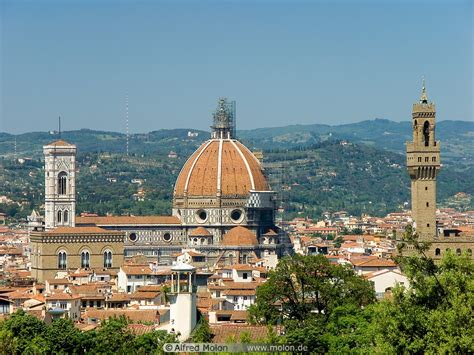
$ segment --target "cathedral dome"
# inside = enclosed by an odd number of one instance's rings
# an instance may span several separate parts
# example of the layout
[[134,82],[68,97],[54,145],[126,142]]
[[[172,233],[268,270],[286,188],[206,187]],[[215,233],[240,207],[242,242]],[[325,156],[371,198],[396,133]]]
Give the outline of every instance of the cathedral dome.
[[192,154],[183,167],[176,182],[174,192],[174,197],[212,197],[216,196],[227,197],[248,196],[251,190],[256,191],[269,191],[269,187],[261,167],[260,163],[250,150],[237,140],[230,138],[214,138],[205,142]]

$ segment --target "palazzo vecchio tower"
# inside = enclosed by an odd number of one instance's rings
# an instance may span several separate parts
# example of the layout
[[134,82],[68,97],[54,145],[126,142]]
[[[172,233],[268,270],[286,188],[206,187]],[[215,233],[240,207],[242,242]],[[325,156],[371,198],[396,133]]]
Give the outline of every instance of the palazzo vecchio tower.
[[413,142],[407,142],[407,166],[411,181],[411,199],[413,224],[418,235],[423,240],[431,240],[437,236],[436,215],[436,180],[440,167],[440,142],[435,140],[436,111],[435,104],[428,101],[425,85],[423,81],[423,86],[421,96],[419,101],[413,105],[412,116]]

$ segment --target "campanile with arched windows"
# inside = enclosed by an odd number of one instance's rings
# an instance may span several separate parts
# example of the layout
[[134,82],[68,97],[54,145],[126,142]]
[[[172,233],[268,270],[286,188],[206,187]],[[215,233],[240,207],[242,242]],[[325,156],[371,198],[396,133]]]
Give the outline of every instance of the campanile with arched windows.
[[73,227],[75,224],[75,207],[76,201],[75,190],[76,146],[62,140],[58,140],[43,147],[45,159],[45,229],[48,230],[60,226],[69,226]]
[[436,215],[436,180],[440,167],[440,142],[435,140],[435,121],[436,111],[434,103],[430,102],[429,103],[424,81],[421,96],[419,101],[413,105],[412,118],[413,142],[407,142],[407,167],[411,180],[412,212],[413,224],[418,235],[423,239],[428,240],[437,236]]

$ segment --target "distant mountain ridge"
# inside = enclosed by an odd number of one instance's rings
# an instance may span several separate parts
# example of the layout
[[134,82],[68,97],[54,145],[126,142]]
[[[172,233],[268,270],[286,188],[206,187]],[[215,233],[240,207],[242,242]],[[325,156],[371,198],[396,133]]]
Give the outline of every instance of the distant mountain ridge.
[[[251,148],[264,150],[281,149],[291,149],[299,147],[307,147],[326,140],[344,140],[371,145],[377,148],[396,152],[404,154],[405,142],[412,138],[410,121],[397,122],[384,119],[374,119],[355,123],[336,125],[319,124],[301,125],[293,125],[237,131],[238,137]],[[164,154],[172,150],[182,154],[189,154],[204,141],[210,137],[209,132],[191,129],[163,129],[146,133],[133,134],[129,135],[131,153],[142,154]],[[445,161],[457,160],[470,165],[474,154],[474,122],[468,121],[446,121],[437,122],[436,138],[442,141],[442,155]],[[78,145],[79,152],[86,152],[105,151],[118,153],[125,152],[126,135],[122,133],[83,129],[61,133],[63,138]],[[42,146],[58,137],[47,132],[33,132],[16,135],[0,132],[0,156],[10,156],[14,153],[15,137],[18,155],[35,156],[41,155]],[[195,132],[197,136],[188,136],[188,132]]]

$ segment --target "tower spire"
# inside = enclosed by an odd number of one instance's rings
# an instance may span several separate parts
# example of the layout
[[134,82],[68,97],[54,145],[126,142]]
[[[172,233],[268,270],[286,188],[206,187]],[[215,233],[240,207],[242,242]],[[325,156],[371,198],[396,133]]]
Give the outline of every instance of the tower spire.
[[423,75],[422,80],[422,91],[420,99],[420,103],[425,104],[429,103],[428,102],[428,97],[426,91],[425,83],[425,79]]
[[59,139],[61,139],[61,118],[59,115],[58,120],[58,131]]

